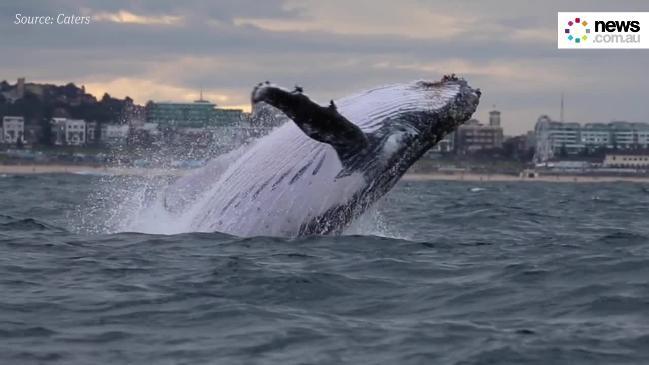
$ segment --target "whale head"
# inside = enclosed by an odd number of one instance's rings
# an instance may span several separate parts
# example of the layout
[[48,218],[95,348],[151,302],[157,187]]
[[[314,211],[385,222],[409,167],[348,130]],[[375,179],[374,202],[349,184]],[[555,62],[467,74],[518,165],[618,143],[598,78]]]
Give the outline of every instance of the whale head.
[[393,133],[406,133],[415,134],[430,142],[430,147],[470,118],[476,109],[481,95],[481,91],[470,87],[466,81],[453,75],[448,75],[437,81],[420,80],[406,83],[387,85],[365,91],[361,93],[347,97],[337,101],[341,113],[358,126],[366,133],[388,134]]
[[479,89],[474,89],[463,79],[450,74],[437,81],[427,81],[423,80],[382,86],[340,99],[336,100],[337,110],[345,119],[358,126],[369,143],[363,144],[361,138],[355,138],[359,142],[346,143],[357,148],[344,163],[344,172],[359,170],[369,172],[373,181],[376,175],[389,180],[388,186],[394,179],[399,177],[418,159],[433,146],[471,117],[478,105],[481,93]]

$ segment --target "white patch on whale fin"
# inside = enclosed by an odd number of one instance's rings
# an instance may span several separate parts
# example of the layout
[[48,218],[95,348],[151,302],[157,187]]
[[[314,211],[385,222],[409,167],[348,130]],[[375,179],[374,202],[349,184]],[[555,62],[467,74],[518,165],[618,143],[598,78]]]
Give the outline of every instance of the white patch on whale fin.
[[292,92],[267,83],[259,83],[252,92],[251,100],[253,104],[264,102],[280,110],[287,116],[308,136],[316,141],[329,144],[334,148],[343,162],[368,146],[367,136],[361,129],[338,112],[336,104],[332,101],[325,107],[319,105],[303,94],[301,87],[297,87]]

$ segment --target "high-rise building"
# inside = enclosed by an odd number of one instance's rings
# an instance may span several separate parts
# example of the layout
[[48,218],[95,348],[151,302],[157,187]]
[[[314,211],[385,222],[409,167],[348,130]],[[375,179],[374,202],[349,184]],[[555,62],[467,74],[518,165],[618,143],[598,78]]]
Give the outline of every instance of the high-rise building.
[[576,154],[586,150],[592,150],[601,148],[616,149],[649,148],[649,124],[643,123],[632,123],[621,121],[615,121],[607,124],[601,123],[589,123],[582,126],[578,123],[569,123],[553,121],[546,115],[542,115],[537,121],[535,128],[536,149],[535,160],[539,162],[546,161],[560,155]]
[[500,127],[501,123],[500,117],[501,115],[500,111],[496,110],[493,110],[489,112],[489,126],[494,127]]

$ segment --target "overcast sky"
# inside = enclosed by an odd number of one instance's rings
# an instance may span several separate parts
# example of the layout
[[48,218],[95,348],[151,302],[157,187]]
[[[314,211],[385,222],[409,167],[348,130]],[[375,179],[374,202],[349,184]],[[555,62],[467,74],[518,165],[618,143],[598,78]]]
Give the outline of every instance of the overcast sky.
[[[0,78],[12,81],[22,76],[33,82],[78,83],[100,98],[103,91],[119,97],[129,95],[141,104],[149,100],[195,100],[203,87],[205,97],[222,106],[249,108],[249,93],[256,82],[267,80],[290,87],[297,83],[314,99],[324,101],[377,85],[419,79],[439,79],[444,73],[456,73],[466,78],[472,86],[482,88],[483,96],[476,117],[484,122],[493,104],[501,111],[506,134],[521,133],[531,128],[541,113],[558,119],[561,92],[565,92],[565,120],[584,123],[617,120],[649,122],[649,50],[556,50],[556,11],[649,11],[648,1],[490,1],[344,0],[295,1],[273,0],[195,1],[138,1],[62,0],[58,1],[3,1],[0,6]],[[88,25],[13,25],[17,13],[29,16],[81,15],[92,17]]]

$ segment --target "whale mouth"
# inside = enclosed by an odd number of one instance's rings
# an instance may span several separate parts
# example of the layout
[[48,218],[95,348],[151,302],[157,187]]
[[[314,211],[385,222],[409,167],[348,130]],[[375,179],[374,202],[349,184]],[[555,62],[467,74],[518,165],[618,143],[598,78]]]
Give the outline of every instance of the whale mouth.
[[[437,81],[419,81],[415,83],[417,87],[428,93],[429,100],[433,105],[437,100],[451,96],[446,102],[444,106],[431,110],[437,123],[443,123],[447,125],[443,129],[445,133],[449,133],[460,125],[466,122],[477,109],[482,92],[479,88],[473,88],[469,86],[466,80],[453,74],[443,76],[441,80]],[[431,126],[439,131],[439,126]]]

